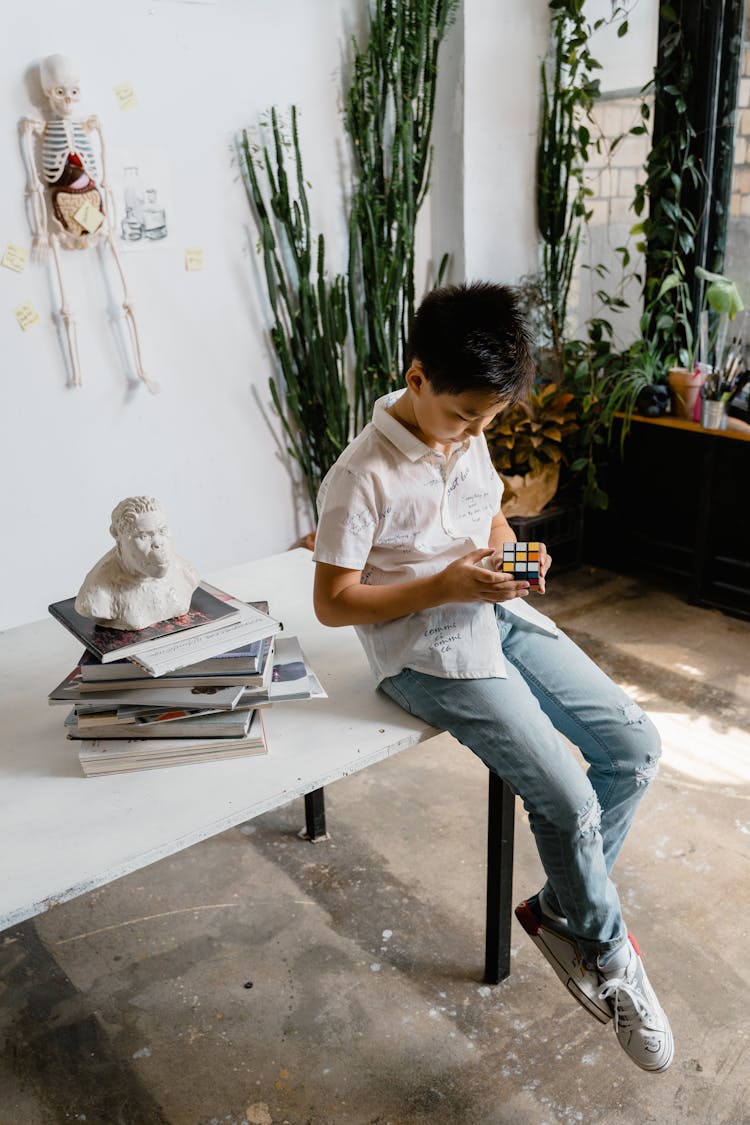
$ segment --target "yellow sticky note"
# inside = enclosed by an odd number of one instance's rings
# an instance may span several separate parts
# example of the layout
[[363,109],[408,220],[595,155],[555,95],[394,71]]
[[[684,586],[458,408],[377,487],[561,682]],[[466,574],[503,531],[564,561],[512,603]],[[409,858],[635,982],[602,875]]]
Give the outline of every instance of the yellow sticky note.
[[5,248],[0,264],[4,267],[18,273],[22,272],[25,267],[28,255],[25,249],[12,243],[8,243]]
[[129,110],[139,106],[134,93],[132,82],[125,82],[114,87],[114,92],[119,104],[121,110]]
[[102,224],[104,220],[103,213],[97,208],[93,207],[90,203],[86,203],[74,214],[74,218],[88,233],[94,233]]
[[25,331],[40,321],[41,317],[30,301],[27,301],[13,310],[15,316],[21,328]]
[[203,270],[205,266],[204,252],[202,248],[193,247],[185,249],[185,269],[189,271],[196,270]]

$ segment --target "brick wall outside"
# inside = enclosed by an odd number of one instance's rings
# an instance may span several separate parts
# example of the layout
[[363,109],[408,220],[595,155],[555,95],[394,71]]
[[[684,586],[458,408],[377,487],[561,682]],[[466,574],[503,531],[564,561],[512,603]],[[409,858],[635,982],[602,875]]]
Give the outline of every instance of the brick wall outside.
[[[621,313],[603,313],[614,327],[616,340],[622,347],[636,337],[641,310],[641,286],[632,276],[633,270],[642,270],[642,256],[634,249],[639,237],[629,235],[630,229],[639,220],[632,208],[636,183],[644,179],[643,167],[650,147],[650,134],[630,136],[629,129],[641,122],[640,95],[602,98],[594,107],[592,136],[600,135],[600,151],[590,150],[585,178],[586,186],[591,192],[586,204],[591,216],[581,249],[571,297],[571,327],[582,325],[590,316],[603,314],[595,293],[599,288],[625,299],[629,307]],[[624,282],[621,260],[615,249],[624,245],[628,247],[631,259]],[[593,271],[602,265],[608,271],[603,278]],[[618,136],[619,140],[612,151],[611,146]]]
[[[650,134],[635,137],[626,136],[612,152],[591,153],[586,180],[593,193],[588,203],[592,212],[586,245],[581,250],[580,265],[592,267],[601,262],[610,269],[609,280],[602,284],[584,268],[578,270],[572,299],[573,316],[581,322],[598,311],[595,290],[602,287],[613,291],[620,274],[619,262],[613,248],[625,244],[629,246],[636,268],[641,268],[640,256],[633,250],[636,239],[627,233],[638,219],[632,209],[635,184],[646,179],[643,168],[650,146]],[[735,161],[731,189],[724,272],[737,282],[746,303],[750,307],[750,6],[745,19],[742,74],[739,87],[736,120]],[[594,110],[594,120],[604,140],[610,142],[638,122],[640,98],[634,97],[602,98]],[[632,308],[613,320],[619,340],[626,342],[636,334],[640,305],[640,291],[632,282],[625,287],[624,295]]]

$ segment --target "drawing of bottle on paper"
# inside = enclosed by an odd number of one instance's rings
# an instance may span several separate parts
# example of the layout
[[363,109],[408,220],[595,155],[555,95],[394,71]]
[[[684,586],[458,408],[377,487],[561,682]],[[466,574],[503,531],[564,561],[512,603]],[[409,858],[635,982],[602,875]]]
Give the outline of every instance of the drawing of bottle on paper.
[[171,209],[168,170],[162,158],[155,154],[143,154],[139,156],[128,154],[129,158],[121,159],[120,204],[117,210],[121,217],[118,225],[119,243],[122,250],[144,249],[151,244],[164,244],[170,242],[168,216]]
[[156,188],[146,188],[146,200],[142,220],[144,237],[153,240],[158,240],[166,237],[167,230],[165,209],[158,204]]
[[143,227],[142,214],[145,201],[145,195],[139,173],[139,169],[134,166],[127,166],[124,170],[124,186],[123,190],[125,209],[125,216],[122,221],[121,228],[122,238],[130,242],[140,240],[143,236]]

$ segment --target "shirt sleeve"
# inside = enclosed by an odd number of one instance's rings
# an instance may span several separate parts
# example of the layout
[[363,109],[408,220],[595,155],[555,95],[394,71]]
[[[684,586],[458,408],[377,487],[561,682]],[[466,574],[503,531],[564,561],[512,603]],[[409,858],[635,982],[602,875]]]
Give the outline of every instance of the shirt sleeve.
[[349,569],[362,570],[365,566],[374,540],[378,519],[372,479],[354,472],[345,466],[337,464],[329,472],[323,482],[318,497],[319,520],[316,534],[313,560]]

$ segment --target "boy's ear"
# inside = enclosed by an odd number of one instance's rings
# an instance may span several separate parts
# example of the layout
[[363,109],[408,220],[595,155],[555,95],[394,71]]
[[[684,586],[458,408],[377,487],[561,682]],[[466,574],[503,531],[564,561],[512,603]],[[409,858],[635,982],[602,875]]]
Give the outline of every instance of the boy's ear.
[[413,359],[405,375],[406,384],[413,393],[419,394],[428,380],[420,361],[417,359]]

